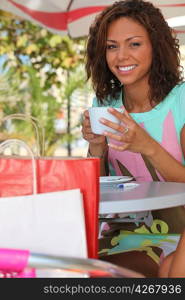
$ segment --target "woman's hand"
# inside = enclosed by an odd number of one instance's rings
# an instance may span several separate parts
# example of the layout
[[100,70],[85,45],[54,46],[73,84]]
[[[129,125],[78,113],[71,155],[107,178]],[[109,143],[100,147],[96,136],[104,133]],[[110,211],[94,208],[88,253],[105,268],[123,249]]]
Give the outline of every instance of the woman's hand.
[[105,144],[106,141],[105,136],[101,135],[94,134],[91,129],[90,121],[89,116],[89,112],[86,110],[83,115],[82,130],[82,134],[84,139],[88,141],[89,143],[96,144]]
[[106,131],[104,133],[105,136],[113,140],[115,140],[115,144],[111,142],[109,145],[110,147],[119,151],[131,150],[129,151],[140,153],[144,155],[151,155],[153,152],[153,147],[156,142],[154,140],[143,128],[136,123],[128,113],[126,110],[122,113],[121,113],[116,110],[112,108],[109,108],[108,111],[121,121],[121,124],[116,124],[110,121],[104,119],[100,119],[100,122],[116,130],[117,134]]
[[89,147],[88,154],[90,154],[90,156],[98,157],[101,159],[100,162],[100,176],[106,176],[105,162],[107,150],[107,142],[105,136],[101,135],[94,134],[91,129],[89,114],[90,113],[86,110],[83,115],[82,130],[82,132],[83,138],[89,142]]

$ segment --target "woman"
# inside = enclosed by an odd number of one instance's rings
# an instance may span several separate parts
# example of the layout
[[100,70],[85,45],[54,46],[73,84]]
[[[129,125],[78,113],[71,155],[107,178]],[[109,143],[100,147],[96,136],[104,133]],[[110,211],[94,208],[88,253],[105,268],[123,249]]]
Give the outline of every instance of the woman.
[[[89,156],[98,156],[101,160],[101,176],[108,175],[127,175],[132,176],[138,181],[166,181],[185,182],[185,85],[181,71],[178,40],[173,35],[172,29],[167,24],[159,9],[149,2],[137,0],[126,0],[117,2],[103,11],[96,19],[90,30],[87,45],[87,61],[86,65],[87,75],[91,79],[96,96],[93,101],[93,106],[110,106],[109,112],[115,116],[122,122],[120,126],[102,118],[100,122],[117,130],[117,135],[106,131],[101,135],[92,134],[88,112],[85,110],[82,130],[83,136],[89,143]],[[113,107],[125,107],[124,113],[117,112]],[[177,217],[176,215],[174,225],[171,219],[170,224],[173,233]],[[113,254],[105,258],[115,263]],[[154,254],[152,262],[159,262]]]

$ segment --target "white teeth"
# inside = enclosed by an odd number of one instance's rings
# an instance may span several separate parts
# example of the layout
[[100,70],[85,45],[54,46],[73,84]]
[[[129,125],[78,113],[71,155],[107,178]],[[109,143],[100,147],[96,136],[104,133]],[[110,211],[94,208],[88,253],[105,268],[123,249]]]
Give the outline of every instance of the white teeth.
[[133,65],[132,66],[124,67],[119,67],[119,70],[122,71],[128,71],[133,69],[137,66]]

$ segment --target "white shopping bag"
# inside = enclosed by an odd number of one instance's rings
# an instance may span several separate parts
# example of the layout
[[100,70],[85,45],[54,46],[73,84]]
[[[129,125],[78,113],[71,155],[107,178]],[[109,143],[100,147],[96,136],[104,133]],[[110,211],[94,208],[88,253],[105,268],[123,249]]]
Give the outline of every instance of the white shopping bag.
[[37,194],[37,175],[35,159],[32,151],[26,143],[20,140],[14,139],[10,139],[0,144],[0,152],[12,145],[17,145],[25,148],[32,158],[33,174],[33,195],[18,196],[12,197],[0,197],[0,248],[8,248],[27,249],[31,251],[44,254],[82,257],[87,258],[87,246],[85,224],[85,218],[83,204],[83,196],[80,191],[80,189],[75,189],[64,191]]
[[85,226],[83,203],[82,195],[79,189],[65,191],[33,195],[12,197],[0,197],[0,248],[10,248],[27,249],[31,251],[44,254],[70,256],[87,258],[87,250]]

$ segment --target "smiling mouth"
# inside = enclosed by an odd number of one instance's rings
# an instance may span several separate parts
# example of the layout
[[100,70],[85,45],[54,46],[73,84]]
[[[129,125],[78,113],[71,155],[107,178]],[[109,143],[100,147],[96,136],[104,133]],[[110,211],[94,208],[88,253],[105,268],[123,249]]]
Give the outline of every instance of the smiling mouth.
[[138,66],[136,65],[132,65],[128,66],[124,66],[126,67],[120,66],[117,67],[119,71],[123,72],[127,72],[132,70],[136,68]]

